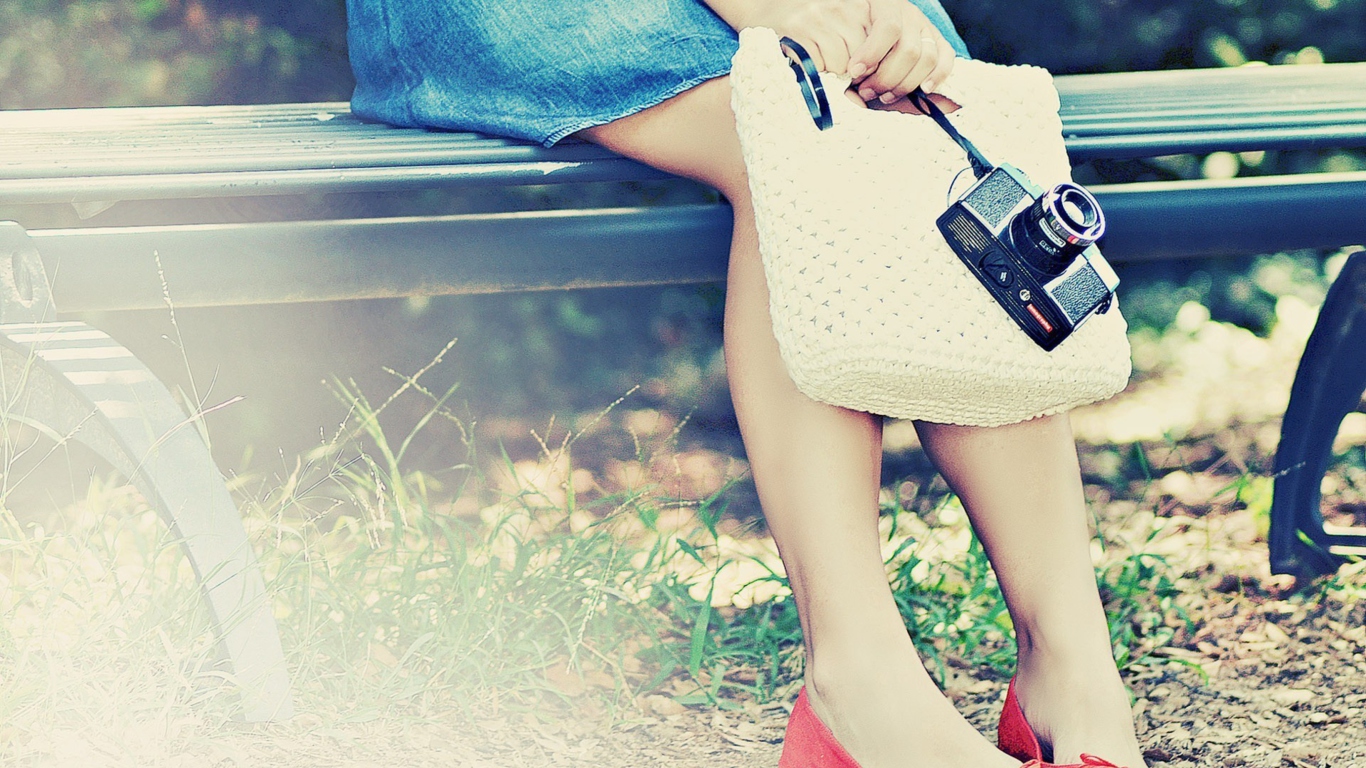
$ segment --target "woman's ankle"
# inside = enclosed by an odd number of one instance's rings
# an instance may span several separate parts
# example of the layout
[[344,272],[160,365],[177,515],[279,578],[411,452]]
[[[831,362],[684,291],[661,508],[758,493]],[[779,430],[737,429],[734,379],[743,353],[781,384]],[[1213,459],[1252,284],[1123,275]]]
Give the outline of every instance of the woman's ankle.
[[1113,698],[1124,686],[1108,643],[1098,647],[1092,642],[1073,646],[1035,645],[1028,649],[1021,648],[1018,655],[1016,677],[1023,701],[1038,705],[1039,699],[1065,696],[1079,702]]
[[832,643],[820,646],[818,650],[808,654],[805,673],[805,684],[818,697],[857,696],[895,679],[900,684],[922,680],[933,685],[918,656],[912,642],[904,635],[900,638],[865,638],[859,642]]
[[1098,600],[1094,607],[1069,606],[1050,611],[1034,611],[1029,617],[1016,620],[1016,633],[1020,667],[1094,668],[1098,664],[1113,664],[1113,653],[1108,623]]
[[831,685],[851,676],[857,678],[884,668],[886,664],[908,663],[920,668],[919,657],[889,593],[886,600],[864,598],[859,601],[845,601],[836,608],[826,607],[822,610],[807,609],[806,664],[809,679],[813,672],[820,675],[813,683]]

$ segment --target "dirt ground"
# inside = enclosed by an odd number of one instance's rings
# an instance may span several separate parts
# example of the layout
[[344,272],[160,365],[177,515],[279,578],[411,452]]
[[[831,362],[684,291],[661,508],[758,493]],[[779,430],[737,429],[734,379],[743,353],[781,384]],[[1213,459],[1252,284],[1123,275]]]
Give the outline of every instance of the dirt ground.
[[[1347,768],[1366,765],[1366,659],[1360,651],[1366,606],[1326,608],[1295,622],[1302,610],[1277,599],[1222,594],[1209,605],[1211,618],[1194,650],[1168,649],[1169,659],[1158,660],[1129,675],[1141,742],[1152,767]],[[500,766],[505,768],[555,766],[716,768],[720,766],[776,766],[787,709],[778,704],[729,712],[684,709],[666,716],[631,717],[612,727],[487,719],[462,727],[420,724],[400,730],[362,725],[312,730],[307,722],[249,729],[165,765],[255,766],[284,765],[311,768],[338,766]],[[1005,681],[963,675],[949,692],[969,719],[990,738],[1005,694]]]
[[[1366,691],[1366,659],[1361,652],[1366,603],[1350,608],[1330,604],[1306,614],[1300,606],[1262,595],[1216,594],[1194,650],[1177,647],[1128,676],[1137,698],[1134,710],[1146,756],[1153,767],[1342,768],[1366,765]],[[672,714],[629,717],[611,728],[570,722],[548,724],[514,717],[478,719],[465,725],[427,724],[395,728],[378,724],[322,727],[307,718],[286,725],[248,727],[158,764],[169,766],[291,766],[297,768],[384,766],[539,768],[543,766],[593,766],[597,768],[776,766],[787,709],[778,704],[729,712],[680,709]],[[948,692],[980,731],[992,737],[1005,692],[1004,680],[976,679],[964,672]],[[91,765],[85,761],[72,754],[52,756],[67,765]]]
[[[1151,768],[1225,767],[1276,768],[1366,768],[1366,564],[1346,565],[1344,577],[1308,596],[1267,570],[1264,507],[1260,518],[1246,497],[1229,490],[1231,480],[1254,480],[1269,490],[1268,472],[1295,363],[1313,318],[1311,308],[1286,306],[1278,330],[1267,340],[1196,317],[1181,344],[1136,345],[1135,356],[1164,372],[1140,381],[1121,398],[1074,414],[1089,502],[1110,547],[1131,540],[1176,564],[1189,623],[1164,647],[1127,671],[1140,739]],[[730,702],[727,709],[690,709],[661,694],[648,697],[612,717],[491,712],[444,713],[431,721],[378,719],[357,724],[307,711],[286,723],[222,728],[172,723],[156,733],[104,735],[97,724],[79,731],[52,730],[30,744],[25,766],[215,768],[282,766],[286,768],[591,766],[595,768],[776,766],[794,686],[777,703]],[[993,738],[1007,680],[995,673],[950,666],[945,690],[972,723]],[[1366,486],[1340,479],[1325,485],[1325,511],[1337,522],[1366,523]],[[1116,480],[1120,446],[1145,445],[1154,475],[1148,480]],[[890,463],[913,453],[914,433],[892,424],[887,432]],[[1366,444],[1365,416],[1345,424],[1339,438],[1353,445]],[[703,458],[720,468],[735,460],[723,450]]]
[[[1289,584],[1266,571],[1264,545],[1255,535],[1250,513],[1242,509],[1174,526],[1154,547],[1195,553],[1194,579],[1182,585],[1199,597],[1188,605],[1191,629],[1127,673],[1140,739],[1151,768],[1235,767],[1274,768],[1352,768],[1366,766],[1366,605],[1350,588],[1317,595],[1292,594]],[[591,766],[595,768],[777,766],[784,724],[795,689],[782,701],[763,706],[736,702],[729,711],[685,708],[665,696],[649,696],[611,722],[601,718],[477,712],[457,718],[449,713],[437,722],[330,723],[308,712],[287,723],[235,727],[185,741],[170,755],[149,742],[146,750],[111,759],[111,750],[89,740],[98,729],[52,736],[45,759],[25,764],[48,766],[107,766],[348,768],[406,766],[421,768]],[[1005,678],[950,666],[946,691],[972,723],[991,739],[1005,693]]]
[[[1103,450],[1086,448],[1183,435],[1193,438],[1152,459],[1159,480],[1120,500],[1088,483],[1088,496],[1107,537],[1147,516],[1162,518],[1161,534],[1145,546],[1180,563],[1191,629],[1128,673],[1140,739],[1152,768],[1234,767],[1267,768],[1366,768],[1366,599],[1350,589],[1307,598],[1268,570],[1264,532],[1250,510],[1230,501],[1226,486],[1230,476],[1267,472],[1295,365],[1313,319],[1312,309],[1287,301],[1276,333],[1266,340],[1195,316],[1188,336],[1161,347],[1136,345],[1136,359],[1146,356],[1163,375],[1140,382],[1119,399],[1075,413],[1073,426],[1083,441],[1082,465],[1089,478],[1104,461]],[[515,717],[474,717],[469,722],[392,728],[377,724],[320,728],[298,723],[236,734],[218,744],[219,765],[362,766],[594,766],[598,768],[776,766],[793,689],[783,703],[762,707],[748,703],[733,711],[690,710],[662,697],[650,697],[641,713],[627,713],[612,726],[572,720],[542,721]],[[982,732],[993,738],[1007,680],[954,668],[946,692]],[[1352,508],[1351,494],[1335,493],[1326,498],[1328,511]],[[914,443],[905,429],[888,429],[892,461],[899,441]],[[1360,574],[1343,583],[1362,583]]]

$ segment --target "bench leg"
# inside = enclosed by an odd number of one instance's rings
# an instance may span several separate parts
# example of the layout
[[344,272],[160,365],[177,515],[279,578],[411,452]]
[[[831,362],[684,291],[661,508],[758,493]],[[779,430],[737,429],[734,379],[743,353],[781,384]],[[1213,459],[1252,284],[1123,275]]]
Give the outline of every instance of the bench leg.
[[1269,541],[1272,572],[1310,578],[1335,572],[1344,554],[1366,554],[1366,528],[1345,528],[1325,524],[1320,509],[1320,485],[1332,458],[1331,449],[1343,417],[1359,407],[1366,384],[1366,251],[1352,255],[1329,291],[1299,365],[1284,418],[1275,465],[1276,469]]
[[59,441],[74,440],[90,447],[131,480],[179,539],[200,582],[229,671],[240,686],[243,719],[252,722],[291,716],[290,684],[275,622],[259,568],[235,506],[193,422],[186,418],[164,385],[131,352],[100,331],[80,322],[0,324],[0,410],[7,419],[32,426]]

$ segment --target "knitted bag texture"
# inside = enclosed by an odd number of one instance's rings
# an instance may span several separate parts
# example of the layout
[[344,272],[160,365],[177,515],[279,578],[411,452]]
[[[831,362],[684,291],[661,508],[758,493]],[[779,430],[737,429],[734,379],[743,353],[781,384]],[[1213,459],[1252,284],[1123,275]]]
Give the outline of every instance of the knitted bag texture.
[[[822,73],[835,124],[823,132],[815,126],[774,31],[760,27],[743,30],[731,73],[732,101],[753,198],[774,330],[785,365],[799,389],[814,400],[894,417],[977,426],[998,426],[1062,411],[1111,396],[1125,387],[1131,370],[1126,326],[1117,306],[1090,319],[1052,352],[1043,351],[1017,326],[951,250],[936,227],[936,219],[973,180],[965,154],[929,117],[861,108],[844,96],[848,78]],[[939,92],[962,106],[948,118],[994,162],[1015,164],[1044,189],[1070,179],[1056,90],[1046,69],[959,60]]]

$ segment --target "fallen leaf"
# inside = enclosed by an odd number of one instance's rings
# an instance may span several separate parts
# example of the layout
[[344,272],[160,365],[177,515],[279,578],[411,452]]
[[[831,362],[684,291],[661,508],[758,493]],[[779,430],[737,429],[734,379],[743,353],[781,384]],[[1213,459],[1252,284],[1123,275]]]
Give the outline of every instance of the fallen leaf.
[[681,714],[685,711],[684,707],[673,699],[665,696],[656,694],[645,697],[645,702],[654,714],[665,717],[677,715]]
[[1281,645],[1288,644],[1291,640],[1290,636],[1276,624],[1272,623],[1267,623],[1264,628],[1263,632],[1268,640]]

